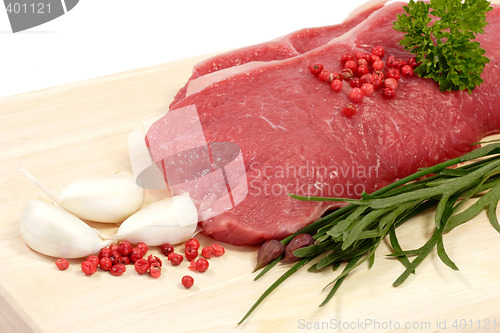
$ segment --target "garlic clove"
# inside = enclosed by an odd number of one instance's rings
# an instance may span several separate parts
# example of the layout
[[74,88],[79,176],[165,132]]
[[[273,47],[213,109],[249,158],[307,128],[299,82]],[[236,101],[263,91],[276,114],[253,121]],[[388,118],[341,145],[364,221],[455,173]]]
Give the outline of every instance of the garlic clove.
[[61,206],[80,218],[92,221],[111,223],[119,223],[123,221],[141,208],[144,198],[144,189],[136,184],[135,179],[131,174],[127,172],[113,174],[110,176],[85,179],[74,182],[61,191],[60,201]]
[[23,239],[28,246],[38,252],[50,256],[68,258],[78,258],[97,253],[101,249],[111,244],[111,240],[104,240],[99,237],[99,232],[61,207],[40,199],[35,200],[30,200],[23,209],[20,220],[20,232]]
[[128,240],[132,243],[144,242],[150,246],[159,246],[165,243],[178,244],[190,238],[196,230],[198,219],[198,215],[197,210],[193,202],[187,193],[180,195],[166,198],[151,204],[143,208],[131,216],[121,224],[116,234],[111,238],[116,239]]
[[141,208],[144,198],[144,189],[136,184],[134,176],[128,172],[124,172],[116,173],[106,177],[98,177],[79,180],[69,185],[59,193],[52,192],[47,189],[30,174],[26,170],[22,169],[25,174],[52,199],[58,203],[64,208],[78,217],[85,220],[108,223],[120,223]]

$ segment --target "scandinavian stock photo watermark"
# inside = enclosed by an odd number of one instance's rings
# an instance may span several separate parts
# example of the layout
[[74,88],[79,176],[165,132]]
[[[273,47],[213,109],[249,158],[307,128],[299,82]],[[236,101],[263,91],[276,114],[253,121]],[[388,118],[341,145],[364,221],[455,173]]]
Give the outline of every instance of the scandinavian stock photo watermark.
[[378,179],[378,168],[375,166],[339,165],[318,165],[306,160],[299,165],[295,164],[262,165],[257,162],[250,163],[247,173],[250,176],[248,180],[249,191],[249,195],[254,195],[277,196],[289,194],[293,194],[310,197],[359,197],[366,189],[367,179]]

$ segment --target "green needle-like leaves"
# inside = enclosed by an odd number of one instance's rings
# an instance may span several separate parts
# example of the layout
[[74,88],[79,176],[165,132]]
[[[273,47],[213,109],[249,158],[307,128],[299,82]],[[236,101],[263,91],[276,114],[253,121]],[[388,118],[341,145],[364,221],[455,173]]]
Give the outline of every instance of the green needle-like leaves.
[[[485,210],[492,226],[500,233],[500,227],[496,214],[497,205],[500,198],[500,142],[496,141],[462,156],[419,171],[370,194],[363,194],[360,199],[290,196],[297,199],[308,201],[345,201],[349,204],[325,216],[281,241],[285,245],[297,234],[310,233],[316,241],[313,245],[295,250],[294,254],[301,259],[268,288],[247,313],[240,323],[244,321],[266,297],[282,283],[309,262],[313,261],[307,270],[314,272],[330,267],[334,272],[340,265],[345,265],[343,271],[334,278],[325,288],[332,287],[321,306],[326,305],[350,273],[366,261],[369,268],[375,263],[375,252],[387,235],[393,252],[387,256],[396,259],[404,266],[404,272],[394,281],[393,286],[399,286],[412,274],[426,257],[435,250],[443,263],[454,270],[459,270],[446,252],[443,235],[478,215],[481,211]],[[431,207],[435,207],[435,229],[429,240],[418,249],[404,250],[397,238],[396,229],[411,218]],[[257,275],[256,280],[278,264],[281,257],[272,262]],[[481,198],[471,204],[467,204],[472,198],[481,194]]]

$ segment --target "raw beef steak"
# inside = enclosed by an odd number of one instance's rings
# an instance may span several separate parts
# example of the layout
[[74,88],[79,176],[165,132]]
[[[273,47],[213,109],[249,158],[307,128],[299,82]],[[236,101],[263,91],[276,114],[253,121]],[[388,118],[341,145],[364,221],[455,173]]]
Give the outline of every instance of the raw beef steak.
[[[396,98],[385,100],[378,91],[357,104],[358,114],[351,118],[346,117],[339,111],[350,102],[348,93],[351,88],[344,84],[343,91],[338,93],[309,73],[308,68],[310,64],[320,63],[330,70],[340,71],[340,57],[347,52],[369,52],[373,46],[382,45],[388,55],[406,59],[410,57],[397,43],[403,36],[391,27],[397,13],[402,11],[402,3],[393,3],[374,12],[360,24],[326,44],[299,55],[283,60],[263,63],[217,81],[178,101],[172,109],[195,105],[207,142],[232,142],[240,146],[244,161],[248,184],[248,194],[244,201],[231,210],[202,222],[205,233],[219,240],[234,244],[254,244],[267,239],[284,237],[319,218],[329,206],[325,203],[300,201],[289,198],[288,193],[317,196],[358,197],[362,190],[371,192],[418,169],[462,154],[472,149],[470,145],[488,134],[498,133],[500,129],[499,61],[500,9],[496,7],[486,16],[489,24],[478,39],[491,61],[486,67],[483,77],[484,83],[470,94],[466,92],[442,93],[434,81],[412,77],[400,78]],[[153,126],[147,134],[146,141],[152,151],[162,151],[162,126]]]
[[225,73],[216,73],[222,70],[250,63],[263,62],[287,59],[304,53],[324,44],[348,31],[363,21],[373,12],[382,7],[387,0],[376,0],[370,2],[356,10],[341,24],[331,26],[303,29],[292,33],[272,41],[250,46],[221,54],[207,59],[195,65],[191,76],[185,86],[179,90],[170,106],[171,108],[180,100],[185,97],[188,89],[188,85],[194,80],[198,79],[203,76],[214,73],[208,79],[209,83],[202,83],[205,85],[217,80],[234,71],[225,71]]

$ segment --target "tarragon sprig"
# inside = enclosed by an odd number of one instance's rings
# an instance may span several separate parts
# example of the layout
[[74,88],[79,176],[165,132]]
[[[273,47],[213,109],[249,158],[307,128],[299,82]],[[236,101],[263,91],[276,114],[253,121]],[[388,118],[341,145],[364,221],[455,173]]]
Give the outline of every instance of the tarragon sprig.
[[[332,287],[321,306],[325,305],[333,296],[347,276],[364,262],[368,262],[370,268],[374,263],[376,250],[387,235],[392,248],[390,256],[399,260],[406,270],[394,281],[393,286],[399,286],[412,274],[423,260],[435,249],[442,262],[454,270],[459,269],[446,253],[442,236],[456,227],[470,220],[485,209],[492,226],[500,233],[500,226],[495,213],[500,196],[500,142],[495,141],[485,146],[474,150],[462,156],[419,171],[370,194],[364,193],[360,199],[291,196],[296,199],[308,201],[338,201],[349,202],[346,206],[332,212],[281,241],[285,245],[296,235],[306,233],[312,234],[315,241],[313,245],[295,250],[294,254],[301,259],[268,288],[246,314],[240,322],[244,321],[266,297],[282,283],[300,269],[310,263],[309,271],[317,271],[330,267],[334,270],[345,264],[342,272],[333,279],[327,287]],[[416,215],[432,207],[436,208],[435,219],[435,230],[427,242],[419,248],[411,250],[403,250],[396,236],[395,229]],[[280,262],[280,257],[265,267],[254,279],[259,278]],[[480,194],[480,199],[457,214],[457,210],[467,204],[471,199]]]

